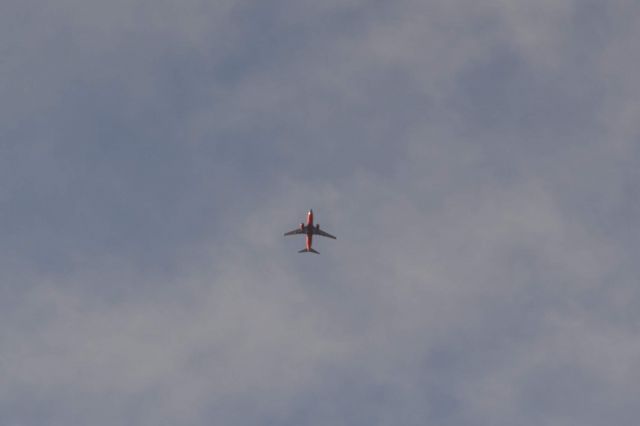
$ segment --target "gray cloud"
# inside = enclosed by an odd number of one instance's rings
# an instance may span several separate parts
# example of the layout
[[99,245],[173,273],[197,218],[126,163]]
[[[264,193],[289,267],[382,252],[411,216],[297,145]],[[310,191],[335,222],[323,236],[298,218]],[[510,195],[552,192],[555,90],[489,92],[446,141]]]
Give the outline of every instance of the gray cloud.
[[[637,148],[636,7],[632,2],[550,1],[531,4],[523,1],[459,2],[247,2],[110,2],[8,2],[2,15],[0,179],[1,227],[0,423],[7,424],[291,424],[318,425],[635,424],[638,386],[636,227]],[[297,256],[300,240],[281,240],[281,234],[299,222],[308,207],[339,240],[316,242],[321,257]]]

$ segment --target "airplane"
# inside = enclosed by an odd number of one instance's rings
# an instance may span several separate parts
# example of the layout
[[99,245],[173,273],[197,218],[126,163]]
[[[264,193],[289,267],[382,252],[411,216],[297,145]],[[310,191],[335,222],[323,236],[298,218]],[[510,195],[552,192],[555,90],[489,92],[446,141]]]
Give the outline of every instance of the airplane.
[[304,249],[297,252],[300,253],[304,253],[309,252],[317,254],[320,253],[312,248],[312,241],[313,235],[318,235],[334,239],[336,239],[336,237],[320,229],[319,223],[314,226],[313,211],[309,210],[307,214],[307,224],[301,223],[299,228],[295,229],[284,234],[284,236],[294,235],[299,234],[306,234],[306,245]]

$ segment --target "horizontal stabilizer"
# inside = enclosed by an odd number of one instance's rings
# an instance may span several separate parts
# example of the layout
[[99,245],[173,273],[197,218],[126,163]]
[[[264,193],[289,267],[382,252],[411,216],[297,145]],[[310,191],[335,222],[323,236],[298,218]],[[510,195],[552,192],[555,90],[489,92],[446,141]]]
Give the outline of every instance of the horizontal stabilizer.
[[302,253],[311,252],[317,254],[319,254],[319,252],[318,252],[312,248],[308,249],[304,248],[306,249],[299,250],[298,253]]

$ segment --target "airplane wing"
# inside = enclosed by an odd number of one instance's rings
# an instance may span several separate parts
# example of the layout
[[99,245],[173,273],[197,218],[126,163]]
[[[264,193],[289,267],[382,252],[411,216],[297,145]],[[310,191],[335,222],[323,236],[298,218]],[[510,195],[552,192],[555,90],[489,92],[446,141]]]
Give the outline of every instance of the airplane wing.
[[284,236],[286,236],[298,234],[305,234],[306,232],[306,226],[304,230],[299,227],[299,228],[293,230],[285,233]]
[[334,239],[336,239],[336,237],[318,228],[313,227],[313,234],[322,236]]

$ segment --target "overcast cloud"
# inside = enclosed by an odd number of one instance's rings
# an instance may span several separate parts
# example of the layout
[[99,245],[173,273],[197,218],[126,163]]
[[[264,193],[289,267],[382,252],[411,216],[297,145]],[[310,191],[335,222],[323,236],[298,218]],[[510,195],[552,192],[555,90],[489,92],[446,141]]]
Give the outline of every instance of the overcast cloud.
[[[139,0],[4,0],[0,14],[0,425],[306,425],[637,425],[640,414],[640,268],[637,261],[640,218],[640,83],[640,4],[634,1],[544,0],[261,1]],[[303,239],[281,237],[301,221],[312,207],[321,226],[339,238],[314,242],[321,256],[298,255]]]

